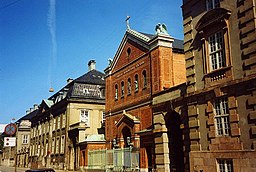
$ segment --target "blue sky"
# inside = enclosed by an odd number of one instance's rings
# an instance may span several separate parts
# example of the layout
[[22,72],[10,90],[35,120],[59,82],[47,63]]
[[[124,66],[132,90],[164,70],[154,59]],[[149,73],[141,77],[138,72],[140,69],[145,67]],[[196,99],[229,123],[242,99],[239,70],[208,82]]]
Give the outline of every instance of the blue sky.
[[92,59],[96,60],[96,69],[103,72],[107,65],[107,59],[114,56],[124,34],[126,29],[126,25],[125,20],[127,15],[131,16],[130,21],[130,28],[142,32],[153,34],[155,33],[155,25],[158,23],[165,23],[171,36],[179,39],[183,39],[182,15],[181,8],[182,2],[170,0],[160,1],[144,0],[61,0],[0,0],[0,75],[1,79],[0,90],[0,123],[9,123],[13,117],[17,119],[25,115],[25,111],[30,108],[35,104],[40,104],[42,99],[46,99],[53,94],[47,91],[52,87],[57,91],[65,85],[68,78],[76,78],[82,75],[88,71],[88,61]]

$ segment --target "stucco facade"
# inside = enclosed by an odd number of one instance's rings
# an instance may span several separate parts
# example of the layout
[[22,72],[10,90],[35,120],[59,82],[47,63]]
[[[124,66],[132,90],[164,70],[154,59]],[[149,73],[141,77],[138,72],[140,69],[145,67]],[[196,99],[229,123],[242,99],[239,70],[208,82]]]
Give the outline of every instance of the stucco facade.
[[89,136],[94,135],[100,135],[99,131],[102,127],[105,108],[105,85],[104,74],[95,69],[95,60],[88,62],[89,72],[74,80],[69,79],[66,86],[49,98],[42,101],[36,115],[32,120],[31,140],[30,149],[30,159],[31,167],[52,167],[56,169],[67,170],[78,170],[85,162],[87,155],[83,155],[84,143]]

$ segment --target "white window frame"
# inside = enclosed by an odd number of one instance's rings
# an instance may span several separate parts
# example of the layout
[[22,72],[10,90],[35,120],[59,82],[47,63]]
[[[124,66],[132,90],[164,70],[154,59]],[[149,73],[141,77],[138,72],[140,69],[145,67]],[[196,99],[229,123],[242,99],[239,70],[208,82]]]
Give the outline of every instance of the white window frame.
[[66,124],[66,115],[64,113],[62,116],[62,128],[65,128]]
[[60,154],[64,154],[65,150],[64,152],[65,148],[64,150],[65,146],[65,135],[62,135],[61,137],[61,141]]
[[24,134],[23,136],[22,134],[22,144],[28,144],[29,136],[28,134]]
[[80,122],[84,122],[86,125],[87,126],[89,127],[90,125],[90,116],[89,118],[90,114],[89,116],[89,110],[85,109],[81,109],[80,112]]
[[213,9],[220,7],[220,0],[206,0],[206,6],[208,12],[210,10]]
[[56,154],[59,154],[60,148],[60,139],[59,135],[56,139]]
[[218,159],[217,162],[217,166],[218,172],[231,172],[235,171],[233,169],[233,163],[232,159]]
[[102,123],[105,123],[106,117],[106,115],[104,111],[102,111],[102,118],[101,119]]
[[56,129],[56,118],[53,118],[53,127],[52,131],[55,131]]
[[53,154],[55,154],[55,138],[52,138],[51,152]]
[[57,129],[60,129],[61,117],[60,115],[58,118],[57,116]]
[[139,77],[137,73],[134,78],[135,78],[134,84],[135,86],[134,90],[135,88],[135,92],[137,92],[139,89],[139,84],[138,80],[139,82]]
[[128,87],[127,85],[127,91],[128,95],[131,94],[132,89],[131,86],[132,88],[131,83],[131,79],[129,77],[127,82],[128,84],[127,83]]
[[229,98],[226,97],[218,99],[214,102],[214,108],[215,122],[216,136],[221,136],[225,135],[226,136],[230,135],[230,127],[229,116],[228,99]]
[[121,97],[124,97],[125,92],[124,87],[124,81],[122,81],[121,84]]
[[219,31],[208,37],[208,43],[209,53],[210,71],[212,71],[226,66],[225,46],[224,41],[224,33],[221,31]]
[[115,88],[115,100],[119,99],[118,98],[118,85],[116,83]]

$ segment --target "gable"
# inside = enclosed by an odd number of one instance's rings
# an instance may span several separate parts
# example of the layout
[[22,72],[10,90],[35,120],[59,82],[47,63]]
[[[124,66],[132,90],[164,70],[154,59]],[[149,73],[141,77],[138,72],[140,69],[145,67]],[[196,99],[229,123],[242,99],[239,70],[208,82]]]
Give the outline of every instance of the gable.
[[113,72],[117,71],[125,66],[131,62],[134,61],[140,57],[147,53],[147,50],[143,47],[140,45],[136,43],[131,40],[127,40],[127,41],[123,47],[122,51],[120,53],[119,57],[118,57],[115,65],[111,72]]
[[123,38],[121,43],[116,53],[111,66],[111,73],[113,73],[126,66],[130,63],[134,61],[147,53],[149,50],[148,42],[147,41],[151,39],[148,37],[138,32],[132,30],[128,30],[130,31],[127,31]]

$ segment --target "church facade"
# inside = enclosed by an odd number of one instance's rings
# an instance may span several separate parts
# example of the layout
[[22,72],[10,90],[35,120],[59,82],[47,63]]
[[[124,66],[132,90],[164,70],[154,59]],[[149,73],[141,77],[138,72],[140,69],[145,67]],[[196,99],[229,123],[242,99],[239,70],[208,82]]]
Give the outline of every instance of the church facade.
[[[183,42],[173,38],[166,32],[166,26],[161,24],[156,27],[156,34],[154,35],[138,32],[128,27],[114,58],[106,69],[106,142],[106,149],[119,149],[132,148],[132,152],[139,152],[139,166],[141,171],[150,171],[156,168],[156,165],[160,159],[156,159],[156,152],[159,151],[155,149],[152,102],[153,95],[164,90],[181,83],[185,81],[185,63],[183,51]],[[181,70],[173,70],[178,68]]]

